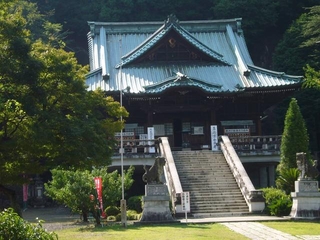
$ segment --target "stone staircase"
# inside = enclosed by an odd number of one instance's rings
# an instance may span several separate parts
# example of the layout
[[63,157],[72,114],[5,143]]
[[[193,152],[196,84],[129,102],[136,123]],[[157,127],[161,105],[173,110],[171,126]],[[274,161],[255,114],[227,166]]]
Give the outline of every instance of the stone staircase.
[[205,217],[241,215],[249,214],[249,209],[222,153],[221,152],[203,151],[177,151],[172,153],[181,183],[184,192],[190,192],[190,214],[195,217]]

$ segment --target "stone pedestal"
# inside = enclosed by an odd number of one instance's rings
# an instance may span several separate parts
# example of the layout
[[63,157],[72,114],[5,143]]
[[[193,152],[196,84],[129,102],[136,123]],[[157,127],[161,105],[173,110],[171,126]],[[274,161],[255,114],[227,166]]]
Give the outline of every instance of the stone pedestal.
[[169,208],[169,204],[170,198],[168,193],[167,186],[163,184],[147,184],[145,187],[145,195],[143,198],[143,211],[140,223],[162,223],[177,222],[173,218],[171,212]]
[[300,181],[295,181],[295,192],[292,192],[291,195],[293,199],[293,203],[290,215],[291,218],[300,219],[315,219],[320,218],[320,193],[318,189],[318,181],[308,180],[298,180]]

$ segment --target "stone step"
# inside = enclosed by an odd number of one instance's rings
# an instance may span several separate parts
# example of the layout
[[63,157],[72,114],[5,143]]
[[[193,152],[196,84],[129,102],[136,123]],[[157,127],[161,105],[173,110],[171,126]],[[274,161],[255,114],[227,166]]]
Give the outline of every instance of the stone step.
[[236,217],[252,215],[246,211],[237,211],[239,212],[234,211],[230,212],[224,211],[225,212],[221,212],[203,213],[195,213],[191,214],[191,212],[189,215],[195,218],[202,218],[219,217]]
[[242,204],[232,204],[216,205],[218,204],[212,205],[208,205],[208,203],[199,203],[195,205],[191,204],[190,206],[190,210],[194,211],[192,212],[199,210],[209,211],[213,212],[214,211],[218,211],[223,209],[227,210],[228,209],[237,209],[237,210],[241,209],[242,211],[248,209],[248,208],[246,205]]
[[204,162],[203,163],[215,162],[214,163],[222,162],[226,162],[226,161],[224,157],[218,158],[210,158],[203,156],[205,157],[196,157],[198,158],[192,157],[174,157],[175,161],[185,163]]
[[184,171],[190,171],[188,172],[195,171],[193,172],[200,171],[204,171],[208,172],[217,171],[229,171],[230,173],[230,169],[229,166],[223,166],[219,165],[215,166],[209,165],[204,166],[200,165],[185,165],[187,166],[176,164],[176,167]]
[[211,177],[223,180],[224,178],[229,179],[234,179],[233,175],[229,172],[215,172],[199,173],[185,172],[181,174],[180,175],[178,171],[180,178],[200,178],[201,180],[201,177]]
[[249,214],[249,211],[246,209],[220,209],[222,210],[209,211],[199,210],[195,210],[192,212],[189,214],[196,218],[214,217],[223,216],[241,216]]
[[[211,178],[203,179],[206,181],[196,181],[195,179],[189,178],[191,179],[185,179],[185,181],[181,181],[182,184],[187,184],[190,186],[192,186],[204,188],[209,190],[212,189],[224,187],[228,188],[231,187],[237,187],[238,189],[238,185],[233,181],[219,182],[215,179]],[[189,182],[192,181],[192,183]]]
[[218,195],[224,192],[224,191],[228,191],[230,195],[234,195],[237,194],[238,196],[242,196],[240,192],[236,187],[232,188],[224,188],[226,189],[220,188],[212,189],[208,190],[204,189],[198,189],[194,187],[195,188],[189,187],[185,187],[184,190],[186,192],[190,192],[190,194],[197,195],[209,194],[208,193],[208,192],[215,193]]
[[242,196],[242,194],[239,190],[237,191],[223,191],[219,192],[215,191],[209,192],[209,191],[201,193],[196,192],[194,191],[190,192],[190,196],[203,197],[227,197],[236,195],[241,196]]
[[217,211],[217,210],[225,208],[226,209],[234,208],[235,209],[246,209],[248,208],[247,205],[243,204],[213,204],[203,203],[199,203],[197,204],[190,204],[191,210],[195,210],[204,209],[211,209],[213,211]]
[[213,215],[229,213],[230,214],[248,212],[248,207],[235,180],[223,155],[219,153],[220,154],[209,152],[204,153],[200,152],[186,152],[174,154],[175,161],[182,187],[185,192],[190,192],[190,200],[191,214],[200,216],[202,214]]
[[212,209],[221,208],[226,208],[241,207],[248,208],[248,207],[245,203],[241,202],[235,202],[227,201],[223,204],[222,204],[218,202],[202,201],[198,201],[195,203],[190,202],[192,203],[190,205],[192,209],[199,208],[214,208]]
[[199,200],[205,200],[216,201],[217,199],[219,200],[232,199],[234,201],[244,201],[240,198],[234,198],[234,196],[241,197],[242,195],[241,193],[235,194],[225,194],[221,193],[215,194],[204,194],[190,193],[190,197],[193,199]]
[[241,208],[232,207],[228,208],[219,208],[215,209],[205,208],[192,209],[191,207],[190,211],[192,214],[207,213],[216,213],[233,212],[247,212],[248,214],[249,210],[246,208]]

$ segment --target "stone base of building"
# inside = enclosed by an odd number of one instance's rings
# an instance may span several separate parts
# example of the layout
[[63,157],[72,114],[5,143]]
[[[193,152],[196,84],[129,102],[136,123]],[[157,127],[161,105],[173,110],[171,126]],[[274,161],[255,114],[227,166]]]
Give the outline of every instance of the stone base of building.
[[170,198],[168,193],[167,186],[163,184],[147,184],[145,187],[145,195],[143,198],[143,210],[141,219],[138,223],[169,223],[176,222],[172,216],[172,214],[170,210],[169,205]]
[[292,209],[291,210],[290,217],[294,219],[320,219],[320,193],[318,189],[318,181],[308,180],[300,180],[295,182],[295,192],[292,192],[291,194],[293,201]]

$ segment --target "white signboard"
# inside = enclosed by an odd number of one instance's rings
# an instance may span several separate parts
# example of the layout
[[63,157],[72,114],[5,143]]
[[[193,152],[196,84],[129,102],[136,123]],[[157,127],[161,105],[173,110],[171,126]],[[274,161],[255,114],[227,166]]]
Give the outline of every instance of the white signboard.
[[249,133],[250,132],[249,129],[225,129],[225,133],[227,134],[232,133]]
[[[122,136],[125,137],[134,137],[135,136],[134,132],[122,132]],[[116,132],[115,135],[115,137],[121,137],[121,132]]]
[[[150,140],[152,139],[153,141],[154,137],[154,127],[148,127],[148,139]],[[149,153],[155,153],[155,147],[149,147]],[[150,145],[154,144],[154,142],[152,141],[148,141],[149,146]]]
[[148,139],[148,135],[146,134],[139,134],[139,138],[140,142],[139,140],[139,145],[147,145],[147,141],[140,141],[143,140],[147,140]]
[[218,134],[217,125],[211,125],[211,143],[212,151],[218,151]]
[[189,192],[182,192],[181,198],[182,206],[182,210],[186,212],[190,212],[190,196]]

